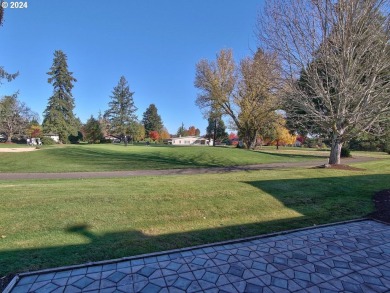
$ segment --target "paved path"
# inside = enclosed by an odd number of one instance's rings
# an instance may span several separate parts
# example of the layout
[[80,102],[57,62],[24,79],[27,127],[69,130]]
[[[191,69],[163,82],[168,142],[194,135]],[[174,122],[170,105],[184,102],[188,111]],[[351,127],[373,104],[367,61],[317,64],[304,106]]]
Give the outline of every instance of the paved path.
[[158,292],[289,292],[390,292],[390,225],[367,220],[296,231],[276,236],[262,237],[189,249],[178,250],[168,253],[162,253],[136,257],[91,265],[86,265],[43,272],[24,274],[12,289],[11,293],[26,292]]
[[[179,175],[184,174],[188,175],[193,174],[200,174],[223,173],[237,171],[262,170],[268,170],[285,168],[304,167],[315,167],[327,163],[327,159],[325,158],[322,160],[315,160],[303,162],[277,163],[262,164],[241,166],[223,167],[196,168],[178,169],[152,170],[117,171],[93,172],[75,172],[53,173],[0,173],[0,180],[36,179],[55,179],[104,178],[120,177],[139,176]],[[341,163],[346,164],[370,161],[375,160],[374,158],[362,157],[353,158],[343,159]]]

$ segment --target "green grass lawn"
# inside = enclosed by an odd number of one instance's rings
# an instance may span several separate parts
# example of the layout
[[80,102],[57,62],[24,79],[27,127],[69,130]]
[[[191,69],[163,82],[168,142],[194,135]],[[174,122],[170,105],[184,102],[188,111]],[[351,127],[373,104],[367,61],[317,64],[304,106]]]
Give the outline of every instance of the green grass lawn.
[[209,167],[216,167],[255,164],[279,162],[299,162],[305,160],[322,159],[326,161],[327,152],[308,153],[304,150],[291,153],[281,151],[277,153],[266,149],[259,151],[251,151],[233,148],[193,147],[155,146],[128,146],[108,144],[100,145],[81,145],[49,146],[33,152],[17,153],[0,153],[0,172],[60,172],[128,170],[151,169],[186,168]]
[[[390,160],[379,160],[355,165],[366,171],[350,171],[326,169],[285,169],[200,175],[120,178],[77,180],[29,180],[0,182],[0,275],[12,273],[121,257],[206,243],[313,225],[363,217],[372,211],[372,193],[389,187],[390,177]],[[100,148],[63,148],[75,153],[95,150],[100,157],[102,152]],[[237,162],[233,155],[226,159],[230,162]],[[123,154],[132,153],[129,148],[123,150]],[[248,152],[242,152],[248,156],[258,155]],[[188,150],[184,148],[181,151],[184,155]]]

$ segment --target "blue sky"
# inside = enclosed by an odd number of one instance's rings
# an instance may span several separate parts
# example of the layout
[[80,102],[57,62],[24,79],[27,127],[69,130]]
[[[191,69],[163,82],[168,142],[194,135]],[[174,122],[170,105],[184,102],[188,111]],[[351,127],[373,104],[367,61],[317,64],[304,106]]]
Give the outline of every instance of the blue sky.
[[19,77],[10,83],[5,83],[0,86],[0,96],[19,91],[19,98],[40,115],[42,122],[42,114],[52,93],[52,86],[47,83],[47,73],[52,64],[54,50],[63,50],[68,57],[68,66],[77,80],[72,91],[76,104],[75,113],[84,123],[92,115],[97,116],[99,111],[105,112],[113,87],[117,85],[121,75],[125,76],[134,95],[138,118],[142,119],[142,114],[151,103],[155,104],[164,123],[170,133],[175,133],[183,121],[186,127],[194,125],[204,134],[207,123],[199,109],[194,105],[198,90],[194,87],[195,65],[202,58],[213,60],[220,49],[231,48],[237,60],[249,55],[255,50],[257,42],[254,32],[257,14],[262,4],[262,0],[117,0],[113,1],[91,0],[28,0],[28,9],[6,9],[3,27],[0,27],[0,64],[10,73],[20,71]]

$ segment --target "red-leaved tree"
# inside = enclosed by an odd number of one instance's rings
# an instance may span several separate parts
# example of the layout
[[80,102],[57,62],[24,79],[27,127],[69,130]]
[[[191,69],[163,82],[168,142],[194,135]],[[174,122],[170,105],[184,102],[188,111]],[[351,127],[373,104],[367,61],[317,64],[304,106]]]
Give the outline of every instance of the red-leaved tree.
[[298,135],[296,140],[300,142],[302,145],[305,141],[305,137],[300,135]]
[[230,133],[228,138],[231,144],[233,145],[237,145],[238,143],[238,137],[236,133],[230,132],[232,133]]
[[237,134],[236,134],[232,132],[229,134],[229,140],[237,139],[238,138]]
[[154,141],[158,140],[160,136],[158,132],[156,131],[150,131],[149,133],[149,137]]

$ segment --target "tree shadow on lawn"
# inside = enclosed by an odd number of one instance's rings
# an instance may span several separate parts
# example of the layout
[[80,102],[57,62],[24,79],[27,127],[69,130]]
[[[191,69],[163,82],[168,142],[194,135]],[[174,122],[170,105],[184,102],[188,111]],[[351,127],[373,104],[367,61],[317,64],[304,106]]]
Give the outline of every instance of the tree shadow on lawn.
[[[81,165],[85,165],[86,171],[91,170],[99,171],[100,170],[112,171],[121,170],[160,169],[194,168],[211,167],[225,167],[249,164],[260,164],[263,162],[249,160],[242,162],[229,158],[229,154],[218,156],[212,154],[200,152],[198,153],[182,153],[178,154],[170,152],[158,151],[158,149],[168,146],[161,146],[157,147],[153,146],[152,148],[156,148],[156,152],[117,152],[114,150],[80,148],[67,148],[47,150],[48,155],[54,156],[63,162],[65,169],[67,163]],[[256,151],[252,154],[270,157],[280,157],[299,160],[300,159],[326,159],[324,156],[285,154],[278,154],[259,151]],[[183,148],[181,147],[173,147],[169,146],[168,148]],[[278,159],[276,162],[280,162]]]
[[356,176],[260,181],[249,181],[245,183],[266,192],[287,208],[296,212],[294,217],[228,226],[222,226],[199,230],[159,235],[149,235],[137,230],[131,230],[100,234],[94,233],[88,223],[76,223],[64,229],[66,233],[82,235],[89,243],[72,245],[26,249],[6,250],[0,251],[0,276],[9,274],[68,265],[80,264],[95,261],[107,260],[153,252],[162,251],[264,234],[274,232],[363,217],[373,210],[372,197],[375,192],[387,188],[390,181],[390,174]]
[[[132,230],[102,234],[95,234],[89,227],[88,223],[81,223],[65,229],[66,232],[81,235],[87,238],[89,242],[85,244],[49,247],[43,247],[35,249],[24,249],[0,251],[0,277],[5,275],[69,265],[74,265],[103,260],[115,259],[142,254],[169,250],[233,239],[254,235],[263,234],[269,231],[269,224],[261,223],[263,224],[256,223],[241,225],[224,227],[164,235],[152,236],[148,235],[136,230]],[[283,227],[295,228],[304,226],[307,222],[304,218],[294,219],[293,224],[287,219],[272,222],[275,231],[279,230]]]
[[148,169],[188,168],[195,167],[204,167],[217,166],[222,165],[217,161],[204,162],[201,155],[193,156],[189,157],[185,156],[180,157],[167,153],[158,152],[154,153],[115,152],[114,150],[96,150],[84,148],[67,148],[65,149],[55,149],[49,154],[70,163],[74,162],[80,165],[84,165],[87,167],[93,166],[97,170],[125,170]]
[[258,150],[257,150],[254,152],[264,154],[271,155],[279,157],[290,158],[302,158],[309,159],[307,158],[317,159],[321,159],[328,158],[328,155],[321,155],[303,154],[290,154],[282,153],[270,152]]
[[[264,180],[244,182],[265,192],[271,195],[284,205],[315,221],[323,219],[330,222],[337,221],[344,218],[357,218],[368,214],[374,208],[372,197],[375,192],[388,188],[390,180],[390,174],[377,174],[373,175],[363,175],[313,178],[276,180]],[[355,171],[343,171],[349,174]]]

